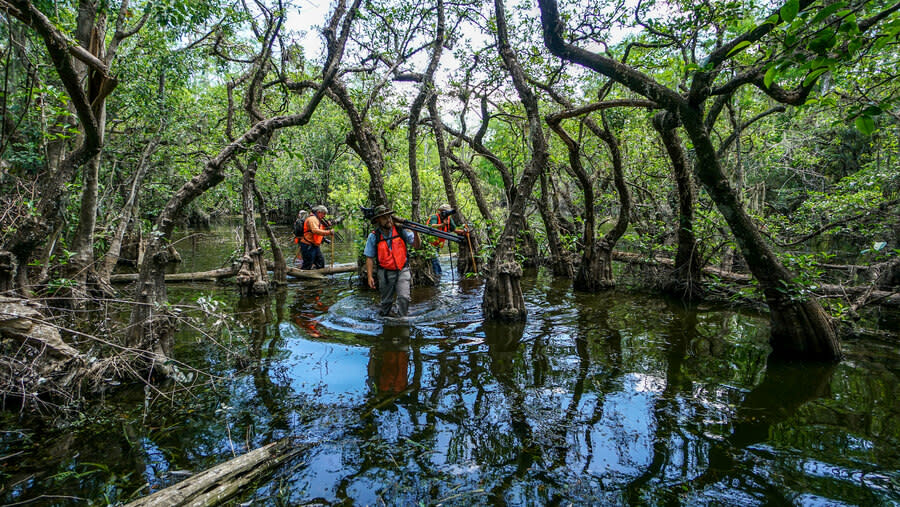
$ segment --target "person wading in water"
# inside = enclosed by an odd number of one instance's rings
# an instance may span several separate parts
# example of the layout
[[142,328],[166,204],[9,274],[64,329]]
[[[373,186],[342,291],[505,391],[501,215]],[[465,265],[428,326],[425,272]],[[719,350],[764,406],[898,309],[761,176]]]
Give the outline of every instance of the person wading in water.
[[312,208],[313,214],[306,218],[303,227],[303,235],[300,241],[300,245],[303,262],[301,268],[305,270],[316,269],[321,269],[325,267],[324,257],[321,251],[320,246],[326,236],[333,236],[335,231],[322,228],[322,222],[327,212],[327,208],[321,204]]
[[[364,251],[369,288],[375,289],[377,275],[377,285],[381,298],[379,316],[406,317],[408,313],[411,276],[408,265],[407,247],[415,241],[414,233],[396,225],[392,218],[393,211],[380,204],[374,210],[371,220],[376,226],[375,230],[369,234]],[[396,297],[396,311],[392,310]],[[377,262],[377,272],[373,272]]]
[[310,214],[305,210],[300,210],[293,224],[294,242],[297,246],[294,260],[295,264],[299,264],[301,270],[303,266],[302,259],[302,249],[300,241],[302,240],[304,231],[304,226],[306,219]]
[[[448,204],[442,204],[434,214],[429,218],[428,225],[444,232],[451,232],[459,234],[461,231],[452,216],[457,212]],[[432,259],[432,265],[435,275],[440,278],[442,271],[439,260],[439,255],[446,240],[442,238],[436,237],[429,242],[437,249],[437,254]]]

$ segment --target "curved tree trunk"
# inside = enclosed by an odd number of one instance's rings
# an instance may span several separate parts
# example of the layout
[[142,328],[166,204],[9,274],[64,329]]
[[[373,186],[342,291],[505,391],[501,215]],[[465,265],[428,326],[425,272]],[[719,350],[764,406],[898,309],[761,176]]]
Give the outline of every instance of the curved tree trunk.
[[770,341],[774,355],[789,358],[804,358],[830,360],[838,360],[842,357],[839,341],[832,320],[814,297],[801,294],[800,289],[793,281],[794,275],[780,262],[772,249],[766,244],[758,230],[745,210],[723,172],[708,132],[696,113],[692,114],[682,111],[681,115],[685,128],[694,144],[697,156],[694,171],[728,223],[751,272],[757,280],[769,306],[772,330]]
[[[703,115],[703,106],[709,96],[713,81],[720,74],[722,63],[737,52],[740,44],[757,40],[776,27],[776,23],[763,24],[721,45],[706,58],[705,63],[709,70],[695,72],[687,97],[629,66],[598,53],[593,53],[568,43],[562,38],[563,24],[560,18],[556,0],[539,0],[545,46],[557,56],[582,65],[607,76],[657,103],[680,118],[697,154],[694,172],[729,225],[746,261],[764,293],[771,312],[771,343],[774,355],[810,359],[839,360],[841,356],[840,345],[831,320],[817,301],[811,296],[802,294],[794,282],[792,273],[779,261],[743,208],[721,167],[717,152],[712,144],[707,123],[713,123],[721,107],[711,107],[706,120]],[[810,83],[805,83],[795,94],[779,93],[767,86],[764,91],[777,100],[790,103],[798,97],[801,104],[811,89]],[[735,81],[735,87],[750,81]]]
[[388,206],[388,201],[384,186],[383,172],[384,168],[384,160],[379,141],[368,121],[359,113],[343,83],[336,79],[330,83],[329,90],[333,99],[346,113],[350,121],[351,129],[347,136],[347,143],[360,158],[366,166],[370,178],[368,194],[368,200],[373,206],[382,204]]
[[469,183],[477,206],[489,230],[492,228],[494,219],[483,193],[481,185],[475,172],[471,165],[458,157],[452,150],[448,150],[447,156],[464,175]]
[[688,160],[681,141],[676,131],[676,120],[670,112],[661,112],[654,116],[653,125],[660,137],[672,163],[678,196],[679,208],[677,234],[677,248],[674,268],[671,273],[671,278],[663,284],[664,290],[687,301],[696,299],[702,295],[701,271],[702,267],[693,228],[693,217],[695,201],[694,185],[691,178]]
[[570,167],[584,195],[585,206],[584,243],[584,250],[580,266],[573,282],[573,289],[588,292],[597,292],[614,287],[615,283],[612,270],[612,252],[617,242],[626,231],[629,223],[632,204],[632,199],[624,178],[624,170],[618,142],[604,120],[602,128],[590,118],[585,118],[584,122],[594,134],[602,139],[610,151],[613,178],[619,199],[620,209],[617,221],[613,228],[599,241],[595,240],[596,218],[594,210],[595,195],[593,185],[595,180],[589,176],[581,163],[580,146],[561,126],[561,119],[572,116],[580,111],[588,112],[594,108],[618,103],[610,102],[606,104],[600,103],[581,109],[575,109],[547,116],[548,123],[559,136],[567,147]]
[[485,269],[485,286],[482,306],[486,320],[519,321],[526,320],[527,312],[520,284],[522,270],[515,258],[514,251],[516,237],[525,225],[525,207],[539,174],[545,170],[549,156],[547,143],[543,133],[537,98],[528,86],[524,73],[509,43],[503,0],[494,0],[497,21],[498,49],[506,67],[511,75],[518,94],[526,111],[528,119],[528,132],[532,153],[532,158],[525,168],[514,192],[515,196],[511,204],[507,221],[491,258]]
[[273,256],[273,282],[278,285],[287,285],[287,266],[283,251],[279,245],[277,238],[269,224],[265,201],[261,193],[256,186],[254,181],[253,189],[256,200],[260,210],[261,219],[269,241]]

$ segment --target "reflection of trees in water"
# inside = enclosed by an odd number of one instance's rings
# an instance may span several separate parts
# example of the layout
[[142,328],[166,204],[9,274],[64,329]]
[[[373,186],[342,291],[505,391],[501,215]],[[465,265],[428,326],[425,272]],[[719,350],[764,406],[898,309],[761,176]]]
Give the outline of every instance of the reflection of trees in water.
[[239,412],[245,420],[247,434],[263,428],[262,441],[267,442],[275,438],[275,431],[289,431],[288,413],[292,405],[290,401],[293,393],[289,379],[283,377],[276,384],[271,369],[271,362],[280,357],[283,344],[279,324],[284,312],[285,298],[284,291],[278,291],[275,296],[276,316],[272,315],[271,298],[243,299],[245,307],[239,314],[244,324],[248,329],[247,341],[248,345],[249,367],[256,393],[255,400],[261,403],[268,413],[268,419],[257,410],[243,410]]
[[[651,462],[641,474],[629,481],[625,493],[629,503],[637,504],[647,500],[642,497],[650,483],[668,475],[689,476],[692,472],[691,468],[698,465],[701,451],[680,428],[681,410],[679,406],[682,393],[690,393],[692,382],[685,376],[683,367],[687,355],[689,343],[697,334],[697,314],[695,310],[674,308],[671,317],[666,334],[667,338],[663,351],[665,362],[665,386],[661,394],[657,396],[653,412],[655,416],[655,426]],[[681,454],[680,459],[673,457],[679,450]],[[681,470],[668,470],[678,468]]]
[[[750,498],[786,501],[777,479],[765,476],[779,464],[755,471],[749,445],[768,440],[781,423],[796,417],[806,403],[828,393],[798,390],[793,401],[770,398],[785,383],[797,382],[807,374],[828,384],[828,380],[804,368],[793,381],[773,371],[763,374],[765,349],[748,325],[728,314],[665,306],[658,301],[624,305],[610,296],[579,307],[571,320],[547,318],[529,326],[483,325],[484,341],[482,347],[454,340],[410,338],[408,350],[398,349],[383,336],[370,350],[369,377],[373,390],[360,410],[361,422],[348,421],[340,452],[343,465],[336,492],[338,499],[359,499],[359,488],[375,485],[381,498],[392,504],[423,499],[465,501],[466,495],[490,495],[480,502],[513,503],[525,498],[538,503],[585,501],[602,494],[607,501],[637,504],[679,501],[686,489],[702,495],[704,488],[735,489]],[[407,363],[386,357],[394,353],[404,355]],[[403,369],[403,376],[383,373]],[[749,395],[740,389],[757,385]]]
[[[642,474],[629,483],[626,493],[629,503],[658,503],[678,499],[685,491],[700,492],[713,485],[716,491],[738,485],[743,494],[753,494],[769,502],[790,503],[782,485],[775,479],[757,471],[753,459],[744,461],[746,447],[766,441],[773,426],[790,418],[807,402],[827,396],[833,365],[808,365],[787,367],[782,364],[765,364],[764,348],[739,344],[742,334],[734,329],[735,319],[728,314],[717,314],[709,318],[693,309],[675,310],[669,328],[669,340],[666,347],[666,387],[658,398],[654,410],[656,423],[652,462]],[[741,400],[735,399],[741,392],[721,386],[723,382],[751,383],[764,373],[764,379]],[[725,434],[723,440],[700,437],[714,427],[719,424]],[[708,375],[717,379],[704,386]],[[737,409],[724,408],[737,404]]]
[[[505,396],[509,419],[509,424],[515,438],[515,443],[509,441],[513,446],[506,462],[496,463],[502,467],[514,463],[515,467],[510,473],[496,481],[489,494],[494,501],[501,504],[505,503],[504,498],[515,480],[523,478],[534,462],[537,455],[532,428],[528,420],[528,412],[526,408],[526,393],[517,380],[514,363],[525,328],[525,323],[505,324],[484,323],[485,340],[490,358],[489,369],[493,377],[501,386],[500,392]],[[533,345],[533,356],[534,380],[537,385],[545,376],[540,373],[545,366],[540,349],[543,345],[541,339],[536,339]]]

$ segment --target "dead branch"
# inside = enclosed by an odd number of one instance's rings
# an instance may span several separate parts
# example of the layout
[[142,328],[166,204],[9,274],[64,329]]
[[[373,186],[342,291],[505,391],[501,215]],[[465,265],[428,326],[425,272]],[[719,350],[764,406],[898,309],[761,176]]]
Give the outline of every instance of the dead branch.
[[139,507],[165,505],[170,506],[207,506],[218,505],[236,495],[248,486],[256,482],[283,463],[307,449],[309,445],[296,443],[290,438],[285,438],[256,449],[198,474],[174,485],[131,503],[127,507]]

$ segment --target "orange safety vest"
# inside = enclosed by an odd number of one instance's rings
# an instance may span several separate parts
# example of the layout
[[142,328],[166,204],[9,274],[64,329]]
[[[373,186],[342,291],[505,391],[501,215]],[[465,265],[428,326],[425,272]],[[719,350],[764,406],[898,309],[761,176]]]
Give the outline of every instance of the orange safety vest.
[[390,238],[383,238],[380,228],[375,230],[377,245],[378,264],[381,268],[393,271],[399,271],[407,265],[407,254],[406,241],[397,230],[393,225]]
[[[446,222],[443,221],[440,213],[432,214],[432,217],[436,217],[438,223],[436,229],[446,232],[450,232],[450,221],[449,216]],[[436,238],[431,240],[431,244],[439,249],[442,248],[446,240],[442,238]]]
[[[312,233],[312,228],[309,224],[310,219],[315,218],[318,222],[318,218],[314,215],[310,215],[304,222],[303,229],[303,238],[302,242],[316,246],[318,246],[324,241],[324,236]],[[319,223],[319,227],[321,228],[321,223]]]

